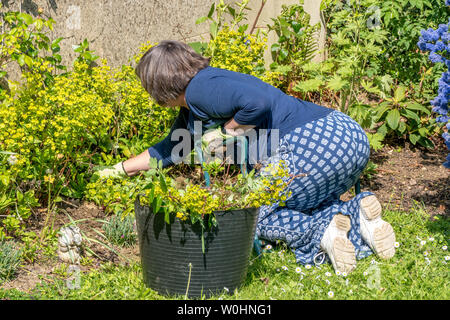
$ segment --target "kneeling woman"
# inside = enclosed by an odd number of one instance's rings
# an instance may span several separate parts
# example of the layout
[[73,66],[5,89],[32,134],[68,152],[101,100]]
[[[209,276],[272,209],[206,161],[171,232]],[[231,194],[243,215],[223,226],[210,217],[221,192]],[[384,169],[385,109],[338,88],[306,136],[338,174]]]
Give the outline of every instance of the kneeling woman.
[[[175,41],[163,41],[145,53],[135,70],[143,86],[159,105],[170,107],[181,106],[180,112],[170,132],[178,128],[192,129],[193,120],[209,123],[222,124],[227,134],[236,135],[249,129],[279,130],[279,145],[263,163],[274,163],[284,160],[291,176],[295,177],[289,187],[291,195],[284,206],[273,205],[260,208],[257,232],[259,237],[270,241],[283,240],[295,253],[297,262],[304,264],[313,264],[324,251],[337,271],[350,272],[356,267],[356,260],[375,252],[381,258],[391,258],[394,254],[395,236],[391,225],[381,219],[381,205],[371,192],[360,193],[350,201],[342,202],[338,197],[353,186],[368,162],[370,149],[366,134],[356,122],[343,113],[294,98],[255,77],[209,66],[209,59],[198,54],[186,44]],[[165,139],[139,155],[116,165],[114,170],[130,176],[148,168],[149,157],[153,157],[163,161],[164,166],[172,165],[175,161],[171,157],[172,149],[177,142],[172,142],[170,134]]]

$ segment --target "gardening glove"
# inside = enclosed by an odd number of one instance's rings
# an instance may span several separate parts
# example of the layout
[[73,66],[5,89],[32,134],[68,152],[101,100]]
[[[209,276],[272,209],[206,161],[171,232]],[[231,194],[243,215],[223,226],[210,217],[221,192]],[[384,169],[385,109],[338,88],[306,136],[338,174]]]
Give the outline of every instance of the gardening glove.
[[123,164],[123,162],[120,162],[115,165],[111,167],[106,168],[102,170],[97,171],[96,174],[102,179],[112,177],[110,178],[124,177],[128,176],[128,175],[124,169]]
[[208,131],[207,133],[202,136],[202,143],[203,147],[208,149],[211,153],[219,153],[224,152],[226,147],[222,145],[224,141],[229,138],[233,138],[231,137],[233,136],[225,134],[220,127],[216,129]]

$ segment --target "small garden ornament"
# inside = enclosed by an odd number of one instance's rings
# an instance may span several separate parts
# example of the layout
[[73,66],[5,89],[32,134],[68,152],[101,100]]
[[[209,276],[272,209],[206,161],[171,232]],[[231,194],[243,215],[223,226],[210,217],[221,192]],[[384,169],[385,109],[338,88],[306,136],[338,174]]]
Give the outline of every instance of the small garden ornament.
[[80,260],[80,247],[82,243],[82,238],[79,227],[74,226],[65,227],[61,228],[60,233],[58,240],[58,255],[60,259],[64,262],[72,264],[78,264]]

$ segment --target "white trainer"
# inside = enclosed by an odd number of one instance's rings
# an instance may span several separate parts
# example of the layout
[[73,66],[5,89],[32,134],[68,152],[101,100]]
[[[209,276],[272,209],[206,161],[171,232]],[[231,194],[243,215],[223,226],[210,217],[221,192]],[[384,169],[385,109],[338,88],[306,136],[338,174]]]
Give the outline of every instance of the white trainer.
[[381,214],[382,210],[381,205],[377,198],[373,195],[371,195],[362,199],[360,203],[360,229],[362,238],[381,259],[389,259],[393,257],[395,253],[395,234],[392,226],[381,218]]
[[327,229],[326,229],[321,242],[321,247],[327,254],[331,261],[335,271],[350,273],[352,271],[356,268],[356,255],[354,246],[347,237],[348,232],[350,229],[350,217],[340,213],[334,216]]

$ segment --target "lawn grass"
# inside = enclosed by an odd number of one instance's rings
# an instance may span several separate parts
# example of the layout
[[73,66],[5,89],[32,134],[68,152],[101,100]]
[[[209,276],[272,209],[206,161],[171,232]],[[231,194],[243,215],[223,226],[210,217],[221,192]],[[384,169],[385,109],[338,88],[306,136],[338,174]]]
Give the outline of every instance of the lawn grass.
[[[244,284],[236,291],[215,296],[210,299],[281,299],[285,300],[300,299],[450,299],[449,258],[448,246],[450,226],[449,219],[438,215],[432,219],[419,207],[408,212],[393,210],[385,210],[384,217],[394,227],[399,245],[394,259],[385,261],[373,256],[358,261],[357,269],[349,275],[336,275],[329,264],[318,266],[303,266],[296,264],[294,254],[282,246],[278,247],[258,258],[253,255]],[[56,279],[52,282],[43,282],[36,287],[30,295],[16,290],[0,290],[0,298],[17,299],[182,299],[185,297],[168,297],[159,295],[154,291],[145,287],[143,283],[140,265],[118,266],[109,264],[100,269],[81,275],[80,289],[69,289],[64,279]]]

